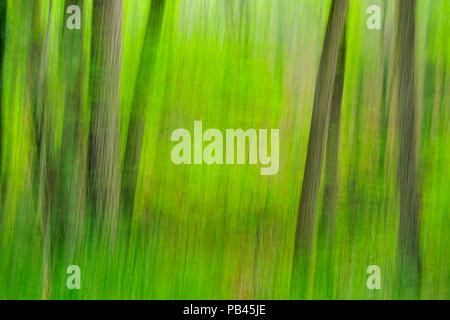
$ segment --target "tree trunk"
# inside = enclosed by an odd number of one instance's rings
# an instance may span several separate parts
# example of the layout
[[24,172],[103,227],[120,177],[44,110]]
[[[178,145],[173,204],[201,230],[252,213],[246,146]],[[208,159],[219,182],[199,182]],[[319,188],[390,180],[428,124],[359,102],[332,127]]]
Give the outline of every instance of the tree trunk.
[[416,117],[415,86],[415,10],[416,0],[397,0],[397,30],[398,54],[397,58],[398,74],[398,94],[399,144],[398,174],[400,198],[400,215],[398,237],[398,264],[399,298],[405,299],[412,298],[418,298],[420,290],[419,235],[419,202],[416,173],[416,136],[415,127]]
[[165,0],[152,0],[146,29],[145,37],[140,60],[140,65],[137,77],[134,97],[130,117],[125,154],[121,190],[121,211],[130,221],[133,210],[134,200],[140,159],[142,147],[142,142],[145,124],[145,119],[146,109],[148,102],[148,92],[149,86],[152,80],[154,66],[162,25],[164,12]]
[[[318,258],[323,265],[330,265],[332,261],[332,248],[334,237],[338,205],[338,169],[339,161],[338,157],[339,149],[340,120],[345,71],[346,42],[345,37],[345,30],[344,28],[338,59],[333,91],[330,114],[326,146],[325,176],[322,206],[322,214],[319,222],[318,235]],[[319,273],[323,275],[322,280],[317,282],[318,285],[328,284],[325,287],[327,298],[331,298],[333,286],[331,284],[332,278],[328,270],[321,270]]]
[[[66,90],[62,139],[60,171],[61,179],[61,186],[58,191],[58,198],[60,211],[64,217],[63,223],[67,226],[66,239],[66,252],[69,257],[73,256],[74,244],[80,245],[80,239],[76,238],[86,211],[84,205],[86,178],[86,152],[85,143],[86,131],[83,122],[85,111],[84,99],[86,92],[85,86],[87,75],[86,61],[88,57],[83,47],[83,36],[86,31],[84,22],[80,30],[71,30],[66,26],[67,14],[61,29],[63,36],[62,47],[62,53]],[[72,5],[76,5],[84,10],[84,0],[65,0],[65,10]]]
[[119,200],[118,153],[119,139],[119,104],[121,57],[122,27],[123,4],[122,0],[95,0],[93,10],[91,82],[90,86],[91,108],[91,117],[89,143],[89,172],[91,201],[93,213],[99,218],[99,222],[104,223],[107,240],[113,240],[117,230],[117,224]]
[[[3,67],[5,46],[6,36],[6,24],[7,4],[7,0],[0,0],[0,172],[2,172],[2,155],[3,157],[2,148],[2,141],[3,137],[2,126],[2,99],[3,77]],[[3,179],[2,174],[0,174],[0,207],[2,204],[2,199],[4,195]]]
[[328,126],[338,54],[343,31],[348,2],[347,0],[333,0],[331,8],[318,72],[308,146],[301,197],[298,215],[293,262],[292,279],[292,293],[301,297],[305,297],[307,293],[307,284],[310,259],[312,249],[319,189],[322,170],[323,154]]
[[59,242],[52,242],[52,239],[57,239],[58,235],[58,230],[54,226],[53,221],[59,217],[52,211],[55,207],[56,198],[55,193],[57,181],[57,161],[55,153],[52,150],[53,133],[52,122],[52,110],[49,104],[48,94],[49,90],[48,81],[50,36],[51,30],[52,4],[52,0],[50,0],[48,12],[46,32],[44,42],[40,56],[41,61],[36,74],[37,78],[36,113],[36,121],[37,129],[36,133],[39,142],[38,147],[39,158],[38,167],[38,193],[39,209],[43,216],[43,231],[44,235],[43,262],[43,282],[42,295],[43,299],[49,299],[51,292],[51,284],[54,272],[55,260]]

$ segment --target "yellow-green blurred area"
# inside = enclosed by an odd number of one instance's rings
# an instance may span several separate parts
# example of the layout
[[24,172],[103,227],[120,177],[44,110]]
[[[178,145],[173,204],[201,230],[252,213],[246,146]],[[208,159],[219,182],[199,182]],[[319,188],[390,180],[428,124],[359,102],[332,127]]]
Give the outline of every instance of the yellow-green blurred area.
[[[97,168],[89,163],[93,118],[92,105],[93,48],[99,44],[93,40],[96,0],[2,0],[4,25],[0,141],[0,299],[294,299],[290,292],[296,227],[318,69],[331,1],[319,0],[166,0],[154,56],[148,62],[143,54],[151,0],[123,0],[121,29],[120,72],[118,135],[113,139],[118,155],[116,173],[119,185],[125,166],[133,104],[137,97],[143,104],[138,118],[144,124],[134,197],[121,204],[116,216],[96,210],[90,191],[90,176]],[[351,0],[347,14],[345,39],[347,48],[339,141],[338,200],[335,241],[325,248],[314,243],[314,258],[322,251],[332,251],[332,263],[326,264],[315,258],[306,297],[314,299],[393,299],[397,290],[396,255],[399,216],[397,99],[395,93],[395,0]],[[450,78],[450,0],[416,0],[416,41],[417,167],[420,198],[420,299],[450,299],[450,170]],[[201,120],[205,129],[280,129],[280,168],[276,175],[260,176],[260,165],[174,165],[171,160],[171,133],[180,127],[192,131],[195,120]],[[73,3],[81,7],[82,25],[80,30],[68,30],[66,8]],[[78,265],[81,270],[81,290],[69,290],[66,286],[68,265]],[[366,7],[375,4],[381,8],[381,29],[368,30]],[[369,265],[381,267],[381,290],[368,290],[366,283]],[[139,70],[151,67],[149,81],[141,82]],[[318,199],[317,221],[321,222],[322,187]]]

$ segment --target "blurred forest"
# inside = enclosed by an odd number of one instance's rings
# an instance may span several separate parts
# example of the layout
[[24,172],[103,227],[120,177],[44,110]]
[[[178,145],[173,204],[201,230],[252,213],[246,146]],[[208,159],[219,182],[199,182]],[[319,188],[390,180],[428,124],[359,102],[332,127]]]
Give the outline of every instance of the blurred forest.
[[[0,299],[450,299],[450,171],[450,78],[450,0],[0,0]],[[171,160],[171,131],[180,128],[191,129],[195,120],[202,120],[205,128],[280,128],[280,166],[277,175],[261,176],[260,165],[174,165]],[[81,267],[81,290],[68,290],[66,269],[70,264]],[[367,289],[367,267],[373,265],[381,267],[381,290]],[[67,8],[74,4],[81,8],[81,29],[69,29]],[[369,29],[367,8],[375,4],[381,9],[381,29]]]

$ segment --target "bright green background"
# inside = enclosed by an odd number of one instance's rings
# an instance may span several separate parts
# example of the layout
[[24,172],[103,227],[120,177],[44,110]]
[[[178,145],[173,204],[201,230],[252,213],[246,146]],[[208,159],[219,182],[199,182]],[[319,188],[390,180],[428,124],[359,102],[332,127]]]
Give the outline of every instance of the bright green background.
[[[0,249],[0,299],[7,299],[112,299],[287,299],[289,295],[295,228],[307,146],[315,82],[330,2],[313,0],[258,0],[245,2],[212,0],[168,0],[152,83],[148,84],[149,103],[145,117],[146,125],[130,239],[120,232],[114,240],[115,246],[105,245],[98,232],[90,232],[91,209],[86,197],[85,172],[77,170],[86,160],[90,108],[88,95],[92,0],[86,0],[82,9],[83,25],[79,35],[83,43],[83,54],[72,57],[65,28],[64,1],[53,1],[51,20],[47,25],[49,0],[38,0],[40,11],[34,14],[28,0],[8,0],[7,5],[7,28],[3,75],[1,148]],[[392,79],[395,1],[376,1],[352,0],[348,14],[346,71],[341,123],[337,236],[333,248],[314,248],[334,251],[332,266],[315,263],[308,298],[387,299],[396,297],[395,257],[398,221],[396,104],[393,98],[383,110],[383,79]],[[449,131],[450,13],[450,0],[418,0],[416,71],[419,144],[419,181],[422,195],[420,241],[422,299],[450,299],[449,244],[450,225],[449,166],[450,158]],[[65,213],[66,232],[47,240],[53,245],[64,243],[47,279],[44,270],[44,233],[36,182],[33,176],[38,163],[32,117],[32,94],[30,90],[32,39],[43,42],[49,25],[48,99],[50,106],[46,118],[53,133],[49,149],[61,169],[58,174],[66,185],[74,189],[62,198],[69,204]],[[179,127],[193,130],[193,120],[203,120],[203,130],[210,128],[280,128],[280,169],[276,176],[260,176],[260,165],[175,165],[170,161],[171,132]],[[135,82],[145,30],[149,1],[124,0],[121,89],[120,148],[122,162]],[[85,61],[86,69],[82,82],[81,128],[78,133],[85,151],[67,160],[66,146],[74,142],[63,140],[68,81],[76,75],[67,62],[77,63]],[[382,9],[383,30],[367,30],[368,4],[378,4]],[[66,267],[73,264],[81,266],[82,290],[66,289]],[[381,266],[382,290],[367,290],[368,265]],[[323,272],[332,272],[333,281],[325,284],[317,280]],[[42,295],[48,285],[49,296]]]

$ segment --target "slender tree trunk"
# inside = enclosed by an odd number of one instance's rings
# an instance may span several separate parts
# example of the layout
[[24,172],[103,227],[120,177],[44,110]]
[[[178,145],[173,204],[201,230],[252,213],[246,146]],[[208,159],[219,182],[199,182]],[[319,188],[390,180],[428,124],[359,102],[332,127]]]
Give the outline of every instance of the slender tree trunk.
[[420,291],[419,235],[419,200],[417,187],[416,166],[416,130],[415,71],[415,0],[397,0],[397,27],[398,54],[397,58],[399,89],[398,94],[399,144],[399,155],[398,170],[400,201],[400,216],[398,238],[398,269],[399,291],[400,298],[418,298]]
[[[65,99],[64,118],[62,138],[60,172],[61,176],[61,186],[58,191],[58,198],[62,221],[67,227],[67,232],[66,237],[67,243],[70,247],[66,246],[68,257],[72,256],[74,244],[80,245],[79,239],[75,238],[80,225],[85,213],[84,204],[84,199],[86,164],[84,141],[86,136],[86,131],[82,125],[84,108],[83,98],[86,91],[84,88],[85,78],[87,73],[86,68],[86,54],[83,53],[83,35],[85,30],[83,22],[80,30],[71,30],[63,23],[62,28],[63,40],[62,61],[64,70],[66,94]],[[83,10],[84,0],[65,0],[65,10],[72,5],[77,5]],[[68,17],[66,13],[64,22],[66,22]]]
[[52,8],[52,0],[50,0],[48,12],[46,31],[42,52],[40,56],[41,61],[38,69],[38,73],[34,74],[38,76],[37,82],[36,109],[36,133],[39,142],[38,147],[39,162],[37,175],[39,208],[43,215],[43,228],[44,238],[43,261],[43,284],[42,293],[43,299],[49,299],[51,292],[51,286],[54,270],[55,247],[52,246],[52,233],[55,234],[52,222],[53,217],[52,213],[56,199],[55,194],[55,190],[57,166],[55,155],[51,150],[51,145],[53,138],[53,128],[51,128],[51,117],[52,111],[49,107],[48,102],[48,74],[50,35]]
[[105,234],[109,240],[113,240],[117,231],[119,198],[119,178],[118,173],[119,147],[119,104],[121,57],[122,27],[123,4],[121,0],[95,0],[93,9],[92,46],[92,62],[90,90],[91,106],[90,141],[89,150],[89,173],[91,193],[91,201],[93,213],[98,216],[100,222],[106,227]]
[[2,110],[3,102],[2,104],[3,74],[3,70],[4,56],[6,36],[6,26],[7,4],[7,0],[0,0],[0,208],[1,208],[4,189],[3,186],[3,178],[1,173],[2,171],[2,155],[3,157],[2,148],[3,133],[2,130]]
[[[344,83],[345,69],[346,44],[345,35],[345,30],[344,28],[338,59],[332,98],[326,148],[325,174],[323,198],[322,203],[322,214],[319,222],[318,235],[318,258],[324,266],[332,263],[332,251],[337,213],[338,205],[338,172],[339,158],[338,160],[341,109]],[[323,274],[322,281],[318,281],[316,285],[321,285],[326,284],[326,294],[328,298],[332,298],[332,292],[333,286],[331,283],[332,277],[328,270],[320,270],[319,274]]]
[[148,90],[152,80],[155,61],[162,25],[164,12],[165,0],[152,0],[150,8],[143,47],[140,60],[140,65],[136,82],[136,87],[130,117],[125,154],[121,190],[121,211],[130,221],[133,210],[134,200],[142,146],[143,132],[144,134],[146,108],[148,103]]
[[326,238],[328,242],[332,241],[335,228],[335,222],[337,213],[338,179],[338,167],[339,161],[338,157],[339,145],[340,120],[345,71],[345,57],[346,53],[345,34],[342,40],[334,83],[334,87],[330,113],[330,120],[328,129],[326,153],[324,191],[322,204],[322,217],[318,232],[320,238]]
[[[30,65],[29,88],[31,97],[33,122],[35,133],[35,140],[37,153],[37,157],[40,157],[41,148],[42,126],[41,121],[42,116],[39,104],[40,77],[41,72],[42,56],[44,54],[45,36],[43,37],[39,32],[35,32],[32,34],[30,56]],[[28,5],[32,6],[32,27],[35,31],[40,29],[40,14],[41,6],[38,1],[34,1]],[[36,172],[34,172],[36,178],[39,176],[38,167]]]
[[292,293],[301,297],[306,297],[308,275],[315,225],[319,189],[322,170],[323,154],[328,126],[338,54],[348,5],[348,0],[333,0],[330,12],[316,84],[315,94],[306,161],[297,224],[292,275]]

